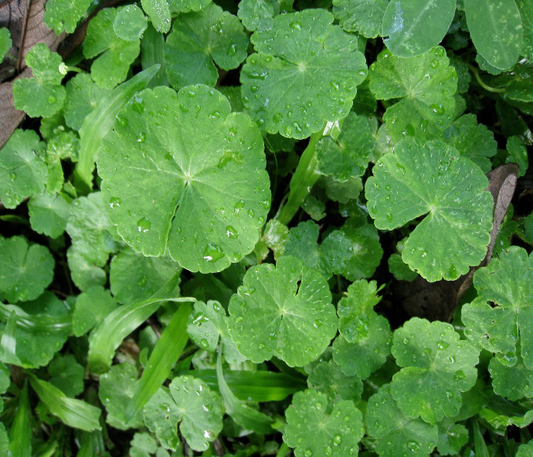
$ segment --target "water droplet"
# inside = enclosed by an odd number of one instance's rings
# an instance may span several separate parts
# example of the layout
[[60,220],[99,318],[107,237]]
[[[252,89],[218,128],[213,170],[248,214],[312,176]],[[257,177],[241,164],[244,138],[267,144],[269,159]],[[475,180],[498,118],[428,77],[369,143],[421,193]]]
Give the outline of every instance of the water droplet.
[[139,132],[137,136],[137,142],[142,143],[144,143],[146,139],[146,134],[143,132]]
[[138,232],[143,233],[145,233],[149,231],[151,227],[151,223],[149,219],[147,217],[143,217],[137,221],[137,228]]
[[52,105],[56,103],[57,101],[56,97],[52,95],[50,95],[49,97],[48,95],[47,102],[51,105]]
[[219,260],[224,257],[224,253],[220,247],[211,243],[208,243],[204,251],[204,254],[203,259],[209,262],[215,262]]
[[232,57],[236,55],[237,45],[234,43],[228,47],[227,54],[230,57]]
[[239,235],[236,229],[230,225],[229,225],[227,226],[226,227],[226,236],[229,238],[233,239],[237,239]]
[[291,29],[296,30],[302,30],[302,25],[301,23],[297,21],[294,21],[290,23],[290,25]]
[[438,342],[437,343],[437,347],[439,350],[443,350],[448,348],[450,344],[444,341],[440,341]]

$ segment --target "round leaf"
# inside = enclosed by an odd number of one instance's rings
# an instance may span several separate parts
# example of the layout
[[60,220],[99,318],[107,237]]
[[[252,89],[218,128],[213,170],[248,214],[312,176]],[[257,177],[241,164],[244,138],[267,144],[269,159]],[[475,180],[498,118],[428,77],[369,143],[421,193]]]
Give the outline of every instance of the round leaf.
[[511,0],[464,0],[464,7],[469,32],[476,49],[489,64],[499,69],[504,70],[511,68],[518,60],[521,51],[523,39],[523,29],[521,16],[515,1]]
[[358,456],[359,442],[364,434],[364,427],[361,413],[354,405],[352,401],[346,400],[336,402],[330,414],[326,413],[328,405],[327,395],[311,389],[302,392],[298,392],[294,395],[291,405],[286,411],[287,424],[283,433],[283,439],[290,447],[295,448],[295,457],[322,456],[330,457],[334,455],[343,456]]
[[357,32],[367,38],[376,38],[381,32],[383,16],[390,0],[333,0],[333,13],[343,29],[349,32]]
[[183,267],[191,271],[212,272],[221,271],[253,250],[270,205],[269,179],[265,169],[265,160],[261,135],[258,129],[244,113],[230,113],[230,105],[226,98],[213,89],[200,85],[184,88],[177,94],[171,89],[163,87],[141,92],[121,111],[115,129],[105,139],[98,158],[99,173],[103,180],[103,193],[111,221],[117,225],[118,232],[131,247],[147,256],[161,256],[166,252]]
[[367,180],[366,189],[369,213],[375,220],[376,227],[382,230],[389,230],[399,227],[423,215],[427,215],[412,232],[405,243],[402,258],[412,270],[416,271],[429,281],[436,281],[441,279],[454,280],[467,272],[470,266],[478,265],[485,256],[490,237],[489,233],[492,228],[492,214],[493,200],[490,193],[486,191],[487,179],[481,170],[469,160],[461,157],[457,151],[438,140],[421,145],[410,139],[405,139],[398,144],[393,153],[385,154],[373,168],[374,176]]
[[208,449],[210,442],[214,441],[222,429],[222,417],[224,413],[224,409],[220,395],[212,391],[204,381],[188,376],[183,376],[173,379],[169,387],[171,394],[179,409],[181,417],[180,431],[192,449],[199,451],[204,451]]
[[291,366],[302,366],[314,360],[326,349],[337,330],[337,321],[328,286],[323,276],[315,270],[306,268],[301,261],[294,257],[285,256],[278,260],[277,267],[267,264],[249,268],[243,279],[243,284],[231,298],[229,307],[230,315],[229,327],[231,336],[240,352],[255,363],[259,363],[269,359],[275,355]]
[[427,424],[419,419],[409,419],[402,414],[391,395],[389,385],[385,385],[369,399],[365,418],[369,435],[376,440],[376,450],[379,456],[388,457],[402,455],[407,455],[415,457],[426,457],[432,452],[438,441],[438,426]]
[[413,57],[424,53],[440,43],[448,31],[454,17],[456,6],[456,0],[392,0],[384,13],[382,27],[382,36],[387,37],[384,41],[386,45],[395,55],[405,57]]
[[25,131],[19,129],[14,132],[5,145],[0,151],[0,198],[5,207],[11,209],[16,208],[25,198],[39,194],[44,191],[47,178],[47,168],[45,162],[42,157],[44,147],[44,143],[40,141],[38,135],[33,131],[29,130]]
[[121,39],[128,41],[133,41],[141,38],[148,25],[146,17],[140,8],[135,5],[127,5],[119,9],[113,23],[113,28],[117,36]]
[[35,244],[31,246],[24,237],[18,236],[12,238],[0,239],[0,292],[9,302],[14,303],[21,301],[33,300],[39,296],[52,281],[54,273],[54,259],[46,247]]
[[419,416],[426,422],[433,424],[442,420],[444,416],[453,417],[459,413],[462,403],[461,392],[465,392],[474,386],[477,376],[475,366],[478,362],[479,351],[474,348],[469,341],[461,341],[451,324],[440,322],[429,322],[425,319],[413,318],[394,333],[392,351],[398,365],[403,368],[393,376],[390,391],[398,406],[406,416],[415,418]]
[[164,49],[164,53],[167,75],[172,86],[177,90],[184,86],[192,84],[205,84],[214,87],[219,76],[215,63],[222,69],[227,70],[237,68],[247,56],[248,39],[238,18],[228,12],[223,11],[221,7],[212,3],[198,13],[180,14],[178,18],[174,23],[172,31],[168,37]]
[[504,251],[498,259],[493,259],[488,266],[477,271],[474,277],[474,284],[478,292],[478,298],[473,302],[465,305],[462,310],[462,320],[465,325],[465,335],[489,351],[496,353],[501,363],[513,367],[517,361],[517,343],[520,344],[521,357],[525,366],[529,369],[533,369],[533,295],[533,255],[528,256],[526,251],[519,247],[511,247],[508,251]]
[[356,88],[365,78],[367,73],[365,59],[362,53],[358,51],[357,38],[344,32],[337,26],[332,25],[334,18],[332,14],[324,10],[310,9],[305,11],[275,16],[271,30],[255,33],[251,38],[257,53],[249,57],[241,72],[243,101],[252,116],[267,133],[281,133],[284,137],[303,139],[322,129],[327,121],[334,121],[347,117],[356,93]]

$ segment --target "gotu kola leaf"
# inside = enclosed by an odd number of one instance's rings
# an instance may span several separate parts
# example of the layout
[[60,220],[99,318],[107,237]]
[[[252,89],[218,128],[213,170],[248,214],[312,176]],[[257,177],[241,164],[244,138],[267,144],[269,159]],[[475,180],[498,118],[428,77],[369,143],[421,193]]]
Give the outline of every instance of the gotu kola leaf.
[[361,413],[350,400],[342,400],[334,403],[332,410],[328,415],[328,398],[326,394],[318,392],[313,389],[309,389],[295,394],[291,404],[286,411],[287,424],[283,433],[283,439],[291,447],[295,448],[295,457],[320,456],[358,456],[358,443],[364,435],[363,417]]
[[202,83],[214,87],[219,76],[215,63],[222,69],[227,70],[237,68],[247,56],[248,39],[238,18],[213,3],[200,11],[187,14],[181,14],[174,23],[172,31],[168,37],[164,49],[164,54],[168,79],[172,86],[177,90],[186,85]]
[[299,259],[291,256],[285,256],[278,260],[276,268],[269,263],[250,268],[244,276],[243,284],[231,298],[229,308],[230,316],[229,327],[231,336],[240,352],[255,363],[259,363],[269,359],[275,355],[291,366],[302,366],[317,358],[326,348],[337,331],[337,321],[328,286],[324,277],[316,270],[307,268]]
[[478,265],[485,256],[492,226],[492,214],[493,200],[489,192],[484,190],[487,186],[487,179],[481,170],[469,160],[461,157],[458,151],[437,140],[422,145],[411,139],[405,139],[398,144],[393,153],[385,154],[373,168],[374,176],[367,180],[366,189],[369,213],[374,218],[376,227],[382,230],[389,230],[399,227],[423,215],[427,215],[412,232],[405,243],[401,259],[430,282],[442,279],[453,280],[466,273],[470,266]]
[[[170,395],[165,388],[160,389],[145,407],[144,412],[145,419],[149,428],[154,431],[163,444],[173,448],[177,445],[176,434],[177,421],[180,421],[180,432],[193,450],[204,451],[209,447],[209,443],[215,440],[222,429],[222,419],[224,412],[224,407],[220,395],[216,392],[212,391],[204,381],[188,376],[181,376],[173,379],[169,386]],[[160,412],[166,410],[166,416]]]
[[124,240],[136,250],[148,256],[161,256],[166,252],[183,267],[194,272],[217,272],[240,260],[254,248],[270,205],[269,179],[265,169],[265,158],[260,131],[246,114],[230,112],[230,105],[227,99],[215,90],[202,85],[185,87],[178,93],[169,88],[161,87],[140,92],[120,113],[114,130],[105,139],[99,155],[98,164],[99,173],[103,180],[102,188],[110,218]]
[[356,87],[366,78],[367,68],[363,54],[359,51],[357,38],[344,32],[340,27],[332,25],[334,18],[332,14],[324,10],[312,9],[299,12],[275,16],[271,30],[253,33],[251,40],[257,53],[251,55],[242,69],[241,75],[243,102],[253,118],[268,133],[280,133],[285,137],[303,139],[324,128],[325,122],[340,120],[348,114],[356,93]]
[[13,87],[13,94],[15,107],[20,110],[24,110],[30,117],[50,117],[57,113],[63,106],[66,96],[66,92],[65,87],[60,84],[67,71],[66,67],[63,63],[60,55],[50,51],[48,47],[43,43],[39,43],[27,53],[25,60],[27,65],[32,69],[33,74],[33,78],[24,78],[16,80]]
[[44,191],[47,179],[47,167],[43,157],[44,143],[40,141],[39,137],[34,131],[17,129],[0,152],[0,199],[6,208],[12,209],[17,207],[25,198],[39,194]]
[[383,118],[386,124],[387,131],[394,141],[398,141],[406,135],[420,138],[439,137],[444,130],[449,126],[455,113],[455,101],[453,97],[457,90],[457,72],[450,62],[443,47],[439,46],[419,56],[407,58],[398,57],[391,54],[390,50],[385,50],[379,54],[376,61],[370,66],[369,77],[369,88],[378,100],[402,99],[387,109]]
[[[461,392],[466,392],[475,385],[477,373],[475,366],[478,362],[479,349],[475,348],[470,341],[461,341],[451,324],[440,322],[429,322],[425,319],[413,318],[394,333],[392,351],[398,365],[403,368],[393,376],[389,391],[406,417],[421,417],[426,423],[435,424],[445,417],[453,417],[459,413],[462,403]],[[431,388],[421,388],[421,386],[431,386]]]
[[533,301],[533,257],[528,255],[524,249],[519,247],[511,247],[508,251],[504,251],[498,259],[493,259],[488,266],[477,271],[474,277],[474,284],[478,292],[478,297],[471,303],[465,305],[462,310],[462,319],[465,325],[465,335],[489,351],[495,353],[500,362],[507,366],[515,366],[517,362],[517,351],[519,346],[524,365],[529,369],[533,369],[533,329],[532,321]]

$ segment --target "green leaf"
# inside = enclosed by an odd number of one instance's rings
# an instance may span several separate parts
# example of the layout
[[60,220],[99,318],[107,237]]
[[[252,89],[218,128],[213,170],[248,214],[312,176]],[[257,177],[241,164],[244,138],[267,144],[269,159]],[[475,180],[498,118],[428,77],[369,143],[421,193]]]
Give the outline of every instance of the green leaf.
[[413,281],[418,275],[409,268],[402,260],[401,255],[397,254],[392,254],[388,260],[388,264],[390,272],[392,273],[396,280]]
[[464,0],[464,7],[469,32],[476,49],[481,56],[486,59],[489,64],[499,69],[504,70],[511,68],[518,60],[523,42],[523,28],[519,10],[514,0]]
[[11,35],[9,29],[4,27],[0,27],[0,63],[2,63],[5,57],[8,53],[12,46],[12,42]]
[[0,239],[0,293],[9,301],[13,303],[20,301],[32,300],[38,297],[52,281],[53,277],[55,264],[54,259],[47,248],[43,246],[35,244],[30,245],[25,237],[19,236],[10,238]]
[[278,0],[243,0],[239,2],[238,11],[238,17],[249,32],[270,30],[273,25],[273,19],[279,12],[279,4]]
[[176,90],[191,84],[205,84],[209,86],[215,86],[219,75],[215,64],[226,71],[236,68],[243,62],[247,55],[248,39],[238,18],[228,12],[223,11],[221,7],[212,3],[199,12],[195,13],[180,14],[174,23],[172,31],[168,37],[164,49],[166,69],[169,81]]
[[359,116],[352,112],[350,112],[344,121],[342,127],[340,134],[335,140],[329,136],[323,137],[318,143],[316,149],[318,168],[321,174],[330,176],[337,181],[344,182],[351,178],[361,176],[365,173],[369,162],[374,158],[375,141],[370,129],[370,125],[368,119],[363,116]]
[[116,36],[123,40],[130,41],[134,41],[141,38],[148,25],[146,17],[141,9],[135,5],[127,5],[119,9],[113,23],[113,28]]
[[81,197],[73,201],[69,218],[66,229],[72,240],[72,245],[68,252],[69,265],[74,283],[82,290],[96,284],[84,275],[85,271],[76,268],[76,260],[71,256],[80,256],[89,266],[101,268],[106,264],[110,253],[116,250],[116,244],[110,232],[114,230],[106,213],[101,192],[90,193],[87,197]]
[[84,292],[77,296],[72,318],[73,322],[73,332],[75,336],[81,336],[89,332],[95,326],[100,324],[105,318],[109,314],[117,308],[117,304],[109,292],[99,285],[87,288]]
[[168,33],[170,29],[171,25],[171,12],[169,7],[168,0],[141,0],[141,4],[143,9],[149,17],[155,29],[160,33]]
[[5,207],[11,209],[16,208],[24,199],[43,192],[47,179],[47,168],[43,159],[44,145],[34,131],[17,129],[9,139],[0,151],[0,198]]
[[50,376],[50,384],[51,384],[59,389],[69,397],[75,397],[84,391],[84,384],[85,368],[81,365],[77,363],[73,355],[68,354],[63,356],[58,356],[48,365],[47,369]]
[[354,218],[350,218],[346,222],[340,229],[332,231],[324,240],[321,246],[322,254],[326,262],[329,266],[331,272],[342,275],[351,281],[357,280],[363,278],[371,277],[380,263],[383,252],[377,231],[372,224],[367,224],[363,221],[359,221]]
[[516,457],[532,457],[533,455],[533,440],[532,440],[528,442],[528,443],[520,445],[516,454]]
[[314,269],[308,269],[301,261],[294,257],[285,256],[278,260],[276,268],[269,263],[249,268],[243,279],[243,284],[231,298],[229,308],[230,316],[229,327],[231,336],[240,352],[256,364],[275,356],[283,360],[290,366],[302,366],[317,358],[327,347],[337,331],[337,321],[328,286],[323,276]]
[[117,114],[125,105],[135,93],[145,88],[159,70],[160,65],[155,65],[141,72],[116,88],[107,96],[102,96],[94,109],[85,117],[79,132],[81,141],[78,166],[76,170],[81,179],[91,188],[92,184],[94,165],[95,159],[102,140],[113,128],[115,123]]
[[474,276],[474,284],[478,292],[478,297],[471,303],[465,305],[462,309],[462,320],[465,326],[465,335],[485,349],[496,354],[500,362],[509,367],[516,366],[519,350],[525,366],[529,369],[533,369],[533,353],[530,348],[533,343],[533,327],[531,323],[533,300],[533,256],[528,256],[527,252],[521,247],[512,246],[508,251],[503,251],[498,259],[493,259],[487,267],[479,269]]
[[127,41],[120,38],[115,34],[113,25],[117,15],[117,10],[113,8],[107,8],[102,10],[91,20],[87,29],[87,34],[83,46],[83,54],[86,59],[91,59],[97,57],[91,65],[91,76],[98,86],[104,88],[111,89],[125,80],[131,65],[140,53],[140,40]]
[[406,135],[422,139],[428,136],[437,137],[450,125],[455,112],[455,101],[453,96],[457,91],[457,74],[454,67],[450,65],[444,49],[439,46],[417,57],[405,58],[394,56],[390,51],[385,50],[379,54],[376,61],[370,66],[369,77],[369,88],[379,100],[401,99],[399,102],[388,108],[383,118],[386,124],[387,131],[394,141],[398,141]]
[[188,318],[192,310],[191,304],[181,304],[175,313],[156,344],[145,367],[141,378],[136,386],[134,393],[126,409],[125,415],[127,420],[131,419],[141,412],[147,402],[161,386],[168,377],[179,358],[188,341],[188,336],[186,331]]
[[497,152],[497,143],[492,132],[486,126],[477,123],[476,116],[472,114],[465,114],[456,120],[444,133],[444,138],[450,146],[452,146],[460,152],[462,156],[468,158],[478,165],[487,174],[492,168],[492,164],[490,160]]
[[384,42],[388,48],[393,54],[403,57],[414,57],[422,54],[439,44],[448,31],[454,17],[456,6],[456,0],[418,0],[414,1],[402,0],[391,0],[383,16],[382,31],[381,35],[385,37]]
[[381,300],[377,295],[377,285],[375,281],[360,280],[353,283],[348,288],[346,297],[341,298],[337,306],[337,311],[339,318],[339,332],[348,342],[353,343],[369,337],[369,332],[368,323],[371,318],[377,315],[373,309]]
[[17,79],[13,86],[13,94],[15,107],[20,110],[24,110],[30,117],[50,117],[57,113],[63,106],[66,96],[65,86],[61,86],[61,82],[67,71],[60,55],[50,51],[48,47],[43,43],[39,43],[30,50],[26,55],[25,60],[27,65],[32,69],[33,77],[27,78]]
[[137,414],[129,420],[126,419],[125,412],[138,383],[138,371],[134,366],[128,363],[120,363],[122,364],[112,366],[107,373],[100,375],[100,385],[98,395],[107,412],[106,421],[113,427],[123,430],[140,427],[142,424],[142,418],[141,414]]
[[[390,391],[398,406],[407,417],[421,417],[426,423],[435,424],[445,417],[452,417],[459,413],[462,402],[461,392],[465,392],[474,386],[477,376],[475,366],[478,362],[479,351],[468,341],[461,341],[459,335],[450,324],[436,321],[431,323],[424,319],[413,318],[394,333],[392,351],[397,363],[402,369],[393,376]],[[431,388],[421,388],[421,386],[431,386]]]
[[167,387],[161,387],[152,397],[145,406],[143,411],[145,424],[151,432],[155,434],[158,439],[165,448],[175,451],[180,447],[181,442],[177,432],[177,425],[182,416],[180,409],[171,396]]
[[504,364],[496,357],[492,358],[488,368],[491,375],[493,388],[495,393],[506,398],[511,401],[519,400],[525,397],[529,398],[533,397],[533,369],[526,367],[523,360],[519,354],[517,354],[517,363],[511,367]]
[[27,380],[23,388],[20,392],[16,412],[9,434],[10,448],[9,447],[10,453],[5,455],[13,457],[27,457],[32,455],[32,440],[31,413],[28,394]]
[[100,409],[83,401],[67,397],[61,390],[49,383],[39,379],[32,374],[28,374],[31,385],[41,400],[52,414],[60,418],[67,426],[86,431],[100,430],[99,418],[101,413]]
[[[441,141],[434,141],[421,145],[409,138],[398,143],[393,153],[387,154],[379,160],[373,170],[374,176],[367,180],[365,193],[368,200],[368,211],[375,220],[376,227],[382,230],[390,230],[401,226],[414,219],[427,214],[407,239],[402,255],[403,261],[430,282],[442,279],[453,280],[468,272],[470,266],[478,265],[485,256],[492,224],[492,214],[493,200],[490,193],[486,192],[487,180],[482,171],[469,160],[461,157],[458,152]],[[433,237],[435,233],[439,234],[438,240]]]
[[348,287],[347,296],[342,298],[338,303],[339,327],[341,336],[337,338],[333,346],[333,358],[345,374],[350,376],[357,375],[360,379],[365,379],[384,364],[387,357],[390,353],[391,339],[391,332],[389,322],[382,316],[377,315],[373,309],[380,299],[377,295],[377,287],[375,281],[370,282],[362,280],[355,282]]
[[325,393],[332,402],[343,400],[350,400],[356,403],[361,399],[361,395],[363,391],[363,383],[359,377],[346,375],[335,361],[332,360],[328,361],[320,361],[309,375],[307,382],[309,387],[314,389],[319,392]]
[[80,130],[87,115],[96,108],[101,99],[107,98],[110,94],[110,90],[101,88],[95,84],[89,75],[85,73],[80,73],[68,81],[66,85],[67,96],[64,108],[64,115],[66,124],[74,130]]
[[31,226],[35,232],[46,235],[52,238],[57,238],[63,234],[66,228],[67,222],[70,215],[70,203],[66,200],[64,196],[56,193],[57,194],[43,194],[32,197],[28,203],[28,207]]
[[[161,256],[166,252],[184,268],[205,273],[219,271],[240,260],[254,248],[270,205],[270,195],[261,135],[247,115],[240,113],[230,114],[229,101],[218,92],[205,86],[199,85],[184,88],[177,94],[171,89],[162,87],[143,91],[121,113],[117,128],[106,137],[98,163],[105,201],[109,204],[108,213],[123,239],[135,249],[148,256]],[[139,186],[131,187],[130,182],[137,182]],[[197,112],[197,106],[205,108]]]
[[384,385],[368,401],[365,419],[368,433],[375,440],[378,455],[384,457],[400,455],[407,455],[417,457],[427,457],[438,443],[438,426],[428,424],[419,419],[413,419],[405,416],[397,406],[390,392],[390,385]]
[[223,352],[225,360],[230,364],[234,364],[243,362],[247,359],[242,356],[229,336],[227,312],[218,301],[209,301],[206,303],[199,301],[194,304],[194,312],[190,315],[187,330],[192,340],[201,348],[210,351],[215,351],[220,340],[223,345]]
[[68,0],[48,0],[46,4],[46,10],[44,16],[44,23],[58,35],[62,32],[73,33],[76,29],[77,24],[84,15],[91,4],[91,0],[78,0],[74,1]]
[[516,3],[519,10],[522,21],[523,29],[523,44],[521,54],[525,57],[531,61],[533,58],[533,4],[527,0],[517,0]]
[[520,177],[524,176],[529,166],[529,158],[526,146],[518,136],[512,136],[507,139],[506,147],[509,154],[508,158],[506,159],[506,163],[515,163],[519,166],[519,170],[517,176]]
[[219,351],[217,362],[217,375],[218,387],[222,396],[226,411],[234,420],[235,422],[246,430],[250,430],[262,434],[269,434],[272,430],[271,424],[274,421],[268,416],[240,401],[233,393],[229,387],[224,377],[222,366],[222,358]]
[[469,442],[469,436],[468,429],[462,424],[447,423],[444,425],[439,423],[439,440],[437,446],[440,455],[459,455],[460,451],[463,447],[463,446]]
[[287,423],[283,432],[283,439],[290,447],[295,448],[295,456],[300,457],[316,455],[329,457],[335,455],[343,456],[351,455],[358,456],[359,442],[364,434],[363,418],[361,413],[354,405],[352,401],[344,400],[333,403],[332,411],[328,414],[328,397],[323,393],[310,389],[303,392],[299,392],[294,395],[291,405],[285,412]]
[[[167,256],[163,257],[146,257],[126,247],[117,255],[112,259],[110,267],[110,278],[111,290],[116,300],[121,303],[129,303],[148,298],[156,292],[165,283],[173,277],[181,272],[179,265]],[[175,295],[179,295],[179,282],[176,284]]]
[[303,139],[323,129],[326,121],[334,122],[347,116],[356,93],[356,88],[365,78],[367,73],[364,55],[358,51],[357,38],[342,31],[340,27],[332,25],[334,18],[332,14],[324,10],[312,9],[299,12],[275,16],[272,29],[254,33],[251,40],[257,53],[249,57],[241,72],[243,100],[253,119],[268,133],[280,133],[285,137]]
[[189,298],[182,299],[178,298],[173,298],[176,285],[179,280],[179,276],[177,274],[161,287],[154,295],[147,299],[122,306],[111,312],[91,335],[88,358],[89,366],[93,372],[100,373],[105,372],[111,365],[114,353],[125,337],[138,327],[156,311],[161,306],[161,302],[167,300],[178,301],[190,301]]
[[344,30],[348,32],[357,32],[367,38],[375,38],[381,34],[383,17],[390,0],[333,0],[333,13]]
[[222,418],[224,411],[221,398],[217,393],[212,391],[202,380],[194,378],[190,376],[181,376],[173,379],[169,386],[170,392],[174,401],[178,406],[180,415],[180,431],[183,436],[191,448],[197,451],[204,451],[209,447],[209,443],[215,440],[217,436],[222,430]]
[[28,368],[34,368],[47,365],[61,348],[66,341],[71,331],[71,317],[67,305],[50,292],[45,292],[38,299],[23,303],[18,306],[0,304],[0,317],[3,322],[7,321],[7,325],[0,324],[1,343],[4,357],[7,351],[16,358],[5,362]]

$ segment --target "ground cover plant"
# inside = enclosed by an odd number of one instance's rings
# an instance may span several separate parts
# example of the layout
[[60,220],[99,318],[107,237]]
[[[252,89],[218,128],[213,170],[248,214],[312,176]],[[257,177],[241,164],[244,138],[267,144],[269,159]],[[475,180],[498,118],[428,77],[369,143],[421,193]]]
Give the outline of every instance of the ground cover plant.
[[15,28],[0,28],[0,75],[16,79],[7,82],[14,109],[27,116],[0,149],[0,456],[328,456],[531,456],[533,411],[533,178],[527,157],[533,141],[533,2],[527,0],[143,0],[139,2],[47,0],[42,21],[60,38],[77,44],[58,48],[40,41],[22,53]]

